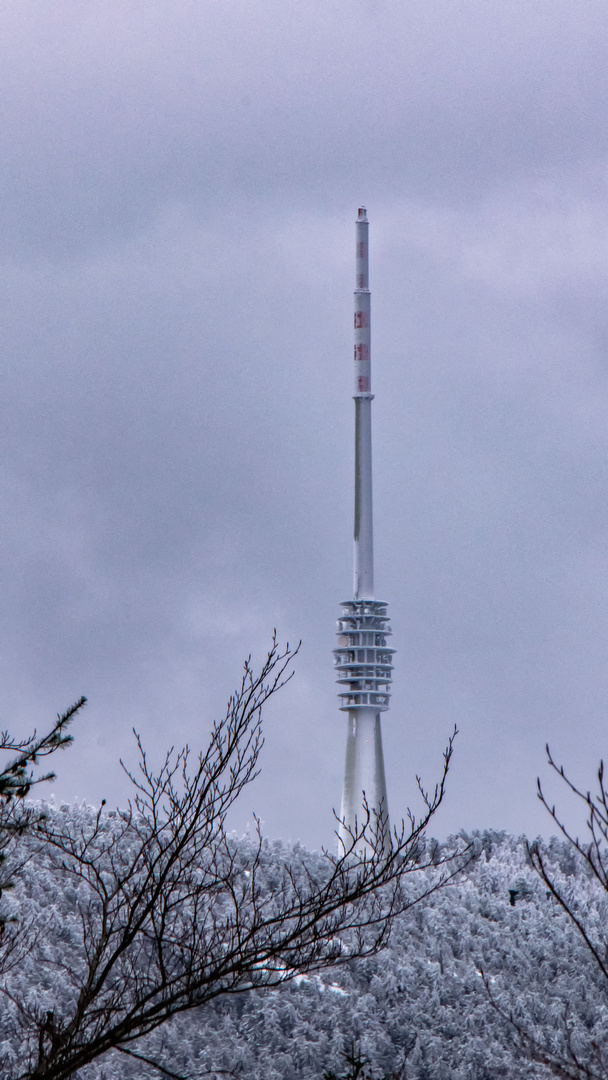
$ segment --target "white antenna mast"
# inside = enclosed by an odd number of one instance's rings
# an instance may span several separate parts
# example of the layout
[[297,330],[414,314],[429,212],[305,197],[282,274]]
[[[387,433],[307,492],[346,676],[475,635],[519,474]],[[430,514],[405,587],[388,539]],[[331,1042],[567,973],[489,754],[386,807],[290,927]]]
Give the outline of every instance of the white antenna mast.
[[339,834],[341,849],[347,852],[352,846],[352,838],[362,831],[369,813],[369,824],[356,843],[356,853],[361,855],[372,850],[387,850],[390,846],[390,830],[383,755],[380,715],[389,705],[393,650],[386,645],[390,632],[386,603],[374,600],[371,412],[371,310],[369,284],[368,218],[365,207],[359,207],[356,223],[356,279],[354,320],[355,416],[354,559],[353,600],[342,603],[342,615],[338,622],[338,647],[334,652],[341,710],[348,713],[346,761]]

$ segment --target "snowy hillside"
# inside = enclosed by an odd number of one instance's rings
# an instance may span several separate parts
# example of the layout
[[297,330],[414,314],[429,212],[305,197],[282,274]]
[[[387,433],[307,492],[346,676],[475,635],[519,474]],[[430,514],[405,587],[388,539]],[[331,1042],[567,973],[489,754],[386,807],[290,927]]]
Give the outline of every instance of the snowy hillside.
[[[591,1045],[608,1046],[608,997],[595,966],[576,931],[527,862],[524,840],[489,832],[469,837],[476,857],[456,880],[397,920],[389,946],[371,959],[351,961],[322,975],[301,977],[276,990],[249,992],[221,998],[207,1008],[183,1014],[132,1047],[176,1075],[191,1078],[234,1073],[246,1080],[319,1080],[328,1070],[342,1076],[348,1071],[342,1052],[353,1044],[369,1063],[365,1073],[373,1078],[397,1077],[411,1080],[495,1080],[549,1075],[517,1052],[512,1030],[493,1005],[480,973],[484,971],[496,1001],[543,1044],[558,1051],[568,1040],[581,1057],[594,1053]],[[42,933],[42,951],[22,958],[5,981],[14,993],[58,1014],[75,992],[69,977],[69,965],[79,964],[79,890],[58,887],[57,877],[36,853],[17,873],[14,889],[2,899],[6,914],[35,919]],[[606,924],[607,905],[564,845],[554,840],[547,853],[554,875],[572,903],[599,927]],[[5,997],[0,1018],[0,1076],[19,1076],[25,1053],[17,1011]],[[113,1051],[77,1074],[83,1080],[158,1077],[162,1074],[142,1062]],[[285,863],[305,862],[314,873],[321,857],[277,842],[265,842],[264,857],[269,875]],[[81,807],[63,813],[85,814]]]

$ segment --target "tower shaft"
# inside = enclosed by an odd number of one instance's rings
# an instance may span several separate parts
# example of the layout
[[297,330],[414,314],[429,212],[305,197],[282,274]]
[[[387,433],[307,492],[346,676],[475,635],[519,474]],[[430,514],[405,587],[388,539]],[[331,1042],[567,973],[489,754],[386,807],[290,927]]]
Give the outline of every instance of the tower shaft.
[[365,208],[360,207],[356,223],[356,280],[354,321],[355,419],[354,551],[353,600],[342,603],[342,615],[338,622],[338,648],[334,651],[341,710],[348,713],[345,774],[340,818],[339,839],[342,851],[348,852],[354,846],[357,855],[390,848],[390,834],[380,716],[389,705],[393,650],[386,645],[391,632],[385,603],[374,599],[371,406],[371,309],[369,283],[368,221]]

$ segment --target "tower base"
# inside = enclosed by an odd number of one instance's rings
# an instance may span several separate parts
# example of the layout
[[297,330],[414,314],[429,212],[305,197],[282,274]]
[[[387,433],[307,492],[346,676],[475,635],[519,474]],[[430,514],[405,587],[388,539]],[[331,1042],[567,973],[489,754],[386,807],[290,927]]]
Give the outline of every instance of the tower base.
[[[357,708],[349,711],[344,782],[339,831],[339,853],[343,855],[351,851],[358,856],[387,853],[391,846],[388,807],[383,755],[380,712],[372,708]],[[357,837],[354,849],[353,841]]]

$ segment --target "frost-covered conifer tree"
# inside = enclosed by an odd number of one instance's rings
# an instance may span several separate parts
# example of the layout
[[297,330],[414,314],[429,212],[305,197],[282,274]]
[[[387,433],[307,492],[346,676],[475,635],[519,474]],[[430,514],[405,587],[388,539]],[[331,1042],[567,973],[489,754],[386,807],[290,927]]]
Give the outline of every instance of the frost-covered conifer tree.
[[[87,701],[82,698],[56,719],[49,732],[39,737],[36,732],[23,739],[17,739],[6,730],[0,733],[0,753],[13,755],[0,765],[0,899],[4,890],[12,884],[11,879],[4,873],[8,847],[41,820],[40,813],[25,807],[23,801],[35,785],[55,779],[55,774],[51,771],[39,775],[34,770],[42,760],[71,744],[72,736],[67,728]],[[14,942],[4,937],[5,923],[0,916],[0,973],[6,964],[8,955],[14,953]]]

